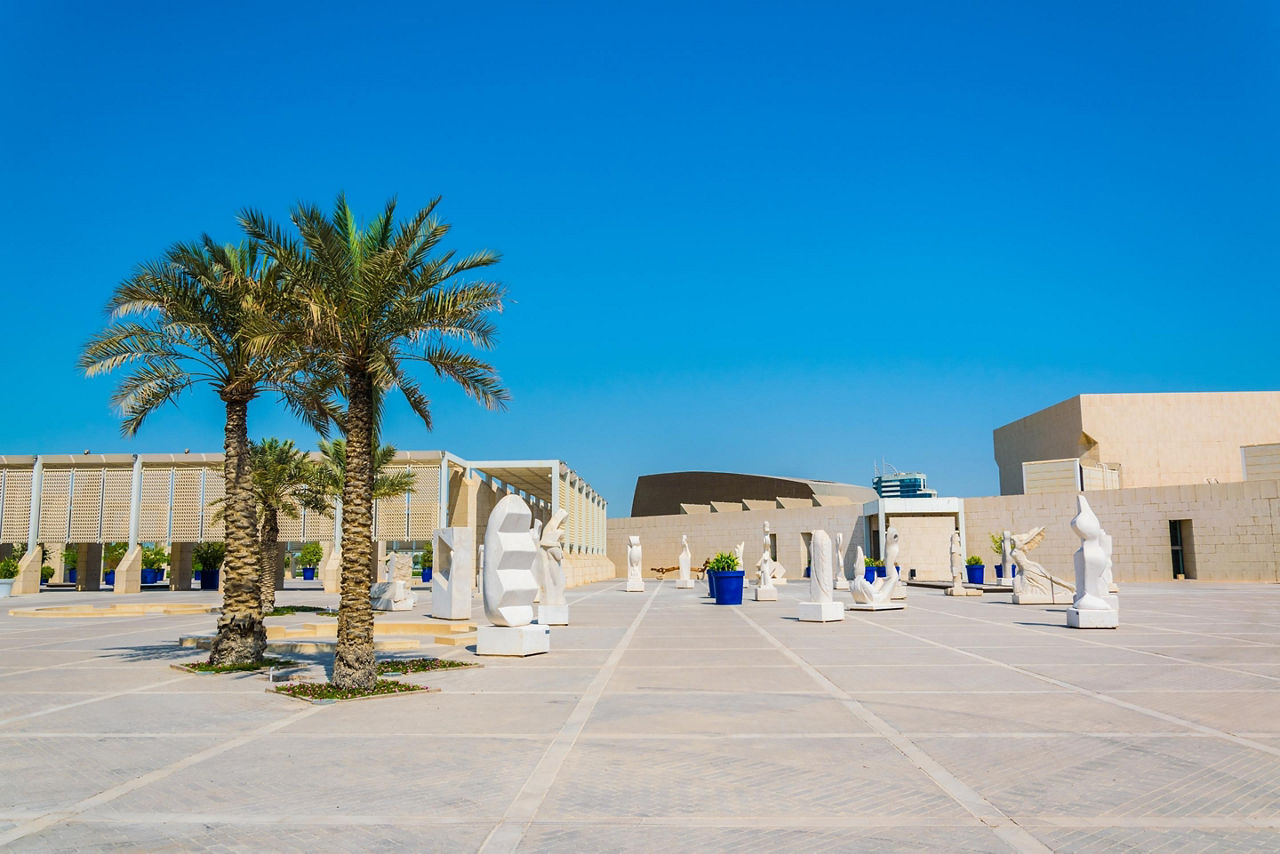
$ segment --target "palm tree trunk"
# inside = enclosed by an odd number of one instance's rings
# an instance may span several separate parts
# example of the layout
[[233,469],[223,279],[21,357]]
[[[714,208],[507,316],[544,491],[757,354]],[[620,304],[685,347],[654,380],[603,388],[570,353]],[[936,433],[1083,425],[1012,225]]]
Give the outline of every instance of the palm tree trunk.
[[279,535],[278,510],[273,507],[264,507],[259,543],[260,557],[259,580],[259,589],[262,613],[266,615],[275,609],[276,582],[280,558],[278,544]]
[[337,640],[332,683],[342,688],[369,690],[376,684],[370,566],[372,557],[373,425],[372,379],[362,367],[354,367],[347,370],[348,392],[345,480],[343,486],[342,549],[341,587]]
[[226,418],[224,452],[225,499],[224,514],[226,553],[223,568],[223,604],[211,650],[210,662],[216,665],[248,663],[262,660],[266,643],[258,584],[258,552],[256,514],[256,501],[252,491],[247,424],[248,400],[230,399],[226,401]]

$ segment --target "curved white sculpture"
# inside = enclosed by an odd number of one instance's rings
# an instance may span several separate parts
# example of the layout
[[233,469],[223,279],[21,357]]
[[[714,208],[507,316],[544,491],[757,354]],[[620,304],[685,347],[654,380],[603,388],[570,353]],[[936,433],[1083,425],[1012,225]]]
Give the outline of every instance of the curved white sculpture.
[[682,545],[678,566],[678,575],[676,585],[676,589],[688,589],[693,587],[693,582],[691,576],[691,555],[687,535],[682,535],[681,541]]
[[1042,525],[1020,534],[1006,534],[1006,545],[1019,572],[1012,578],[1013,594],[1013,604],[1052,604],[1056,601],[1055,588],[1060,587],[1074,593],[1074,586],[1051,575],[1037,562],[1030,558],[1028,552],[1037,547],[1044,539],[1046,531]]
[[482,598],[486,617],[493,625],[479,627],[477,634],[477,654],[522,656],[547,652],[549,648],[549,627],[530,625],[534,616],[533,602],[540,588],[534,571],[540,560],[538,541],[533,537],[531,509],[519,495],[509,493],[497,503],[489,517],[486,529],[483,556],[483,577]]
[[952,586],[944,591],[947,596],[982,596],[982,590],[964,587],[965,577],[965,565],[960,533],[958,530],[952,532],[950,540],[950,568],[952,576]]
[[1071,528],[1081,540],[1081,545],[1074,555],[1076,590],[1072,607],[1067,610],[1067,626],[1074,628],[1118,628],[1118,598],[1109,592],[1108,576],[1111,570],[1111,537],[1105,532],[1083,494],[1077,496],[1078,513],[1071,521]]
[[539,551],[539,583],[542,590],[541,601],[538,608],[538,622],[543,625],[568,625],[568,606],[565,599],[565,579],[563,567],[563,543],[565,535],[563,524],[569,513],[563,507],[555,513],[542,531],[538,541]]
[[833,575],[833,588],[837,590],[847,590],[849,585],[844,566],[843,537],[843,532],[837,532],[835,538],[832,575]]
[[897,529],[891,526],[885,532],[885,558],[886,576],[882,583],[873,585],[865,580],[865,560],[861,547],[858,547],[856,567],[861,572],[849,583],[853,601],[850,610],[881,610],[902,609],[906,605],[894,601],[901,582],[896,560],[900,546]]
[[627,560],[627,579],[625,587],[625,592],[643,592],[644,588],[641,565],[642,553],[639,536],[633,535],[628,537]]
[[830,535],[824,530],[816,530],[810,536],[810,601],[798,603],[797,619],[806,622],[825,622],[843,620],[843,605],[832,600],[832,545]]

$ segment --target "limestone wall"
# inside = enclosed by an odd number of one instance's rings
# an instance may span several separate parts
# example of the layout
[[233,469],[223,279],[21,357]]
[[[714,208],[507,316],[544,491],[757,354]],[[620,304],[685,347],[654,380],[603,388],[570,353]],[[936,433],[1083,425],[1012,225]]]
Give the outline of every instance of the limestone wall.
[[954,515],[927,515],[905,516],[886,516],[886,524],[895,528],[899,532],[900,546],[898,561],[905,578],[909,578],[911,568],[916,570],[915,578],[919,580],[950,580],[950,540],[956,524]]
[[[1165,581],[1173,579],[1169,521],[1190,520],[1188,575],[1204,581],[1280,581],[1280,481],[1270,480],[1087,492],[1089,502],[1114,542],[1114,576],[1117,581]],[[989,567],[994,561],[988,545],[988,534],[1008,530],[1019,532],[1044,524],[1048,530],[1044,543],[1031,554],[1053,574],[1069,579],[1074,574],[1072,556],[1080,543],[1068,526],[1076,511],[1076,493],[1057,493],[965,499],[966,533],[969,551],[983,557]]]

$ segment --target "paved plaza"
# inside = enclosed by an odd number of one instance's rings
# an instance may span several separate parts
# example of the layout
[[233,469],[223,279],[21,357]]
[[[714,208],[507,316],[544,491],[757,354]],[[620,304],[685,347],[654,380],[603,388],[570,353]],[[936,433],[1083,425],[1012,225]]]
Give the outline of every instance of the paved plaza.
[[[128,601],[218,602],[216,593],[44,594],[3,601],[0,632],[0,846],[19,850],[428,850],[439,851],[876,850],[1276,850],[1280,845],[1280,585],[1124,585],[1119,631],[1066,630],[1063,607],[1014,607],[1003,594],[956,600],[913,587],[907,611],[847,615],[844,623],[802,624],[791,618],[808,584],[782,586],[780,601],[719,608],[701,594],[650,581],[644,594],[625,594],[616,581],[570,590],[572,626],[552,629],[552,653],[524,660],[485,659],[483,669],[407,676],[440,692],[318,706],[267,694],[263,676],[186,676],[168,665],[202,656],[174,644],[180,634],[212,630],[213,615],[37,619],[9,616],[9,607]],[[332,604],[338,597],[311,590],[285,590],[280,604]],[[422,653],[475,661],[473,647],[427,646]]]

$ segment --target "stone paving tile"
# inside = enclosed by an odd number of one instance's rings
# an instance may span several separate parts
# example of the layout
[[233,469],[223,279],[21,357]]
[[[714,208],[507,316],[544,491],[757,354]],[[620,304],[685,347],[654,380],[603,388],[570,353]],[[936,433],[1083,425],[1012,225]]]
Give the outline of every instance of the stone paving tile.
[[638,826],[619,821],[599,824],[578,824],[534,823],[526,833],[517,851],[574,854],[590,851],[624,852],[683,851],[761,852],[916,852],[921,851],[1008,852],[1009,848],[989,830],[980,827],[832,828],[657,826],[649,824]]
[[1103,692],[1156,690],[1196,691],[1249,690],[1280,691],[1280,683],[1265,678],[1248,676],[1214,668],[1175,663],[1164,665],[1157,664],[1101,666],[1078,664],[1039,665],[1033,668],[1036,672],[1088,689]]
[[828,678],[837,685],[855,695],[860,691],[961,691],[1038,692],[1068,690],[1056,687],[1032,676],[1024,675],[996,665],[978,664],[971,666],[935,665],[903,665],[895,667],[852,665],[830,665],[817,668]]
[[866,644],[854,646],[834,645],[821,648],[791,648],[807,662],[817,667],[829,665],[883,665],[890,666],[935,665],[945,664],[958,666],[981,665],[979,660],[956,651],[929,645],[910,647],[895,645]]
[[97,695],[91,692],[74,693],[20,693],[10,691],[7,685],[0,684],[0,726],[5,726],[4,722],[16,717],[40,712],[80,701],[92,699]]
[[1082,829],[1052,828],[1033,828],[1034,834],[1057,852],[1135,852],[1135,854],[1158,851],[1162,854],[1177,854],[1181,852],[1261,852],[1276,851],[1278,830],[1272,829],[1224,829],[1121,827]]
[[970,648],[974,653],[1009,664],[1024,667],[1033,667],[1037,665],[1072,664],[1086,662],[1092,665],[1151,664],[1169,663],[1168,659],[1136,651],[1083,644],[1069,646],[1051,647],[1012,645],[1002,648]]
[[402,680],[439,688],[446,693],[473,692],[559,692],[580,694],[586,690],[599,672],[599,667],[540,667],[524,669],[513,667],[504,668],[485,667],[476,669],[409,674]]
[[859,698],[863,705],[901,731],[920,732],[1070,732],[1085,733],[1108,732],[1185,732],[1185,727],[1078,694],[1059,692],[1043,694],[1008,694],[1003,696],[978,694],[876,694]]
[[1274,647],[1247,645],[1224,646],[1220,645],[1192,645],[1175,647],[1166,646],[1160,647],[1146,647],[1147,651],[1190,661],[1230,665],[1247,663],[1266,664],[1275,664],[1280,652]]
[[713,740],[580,740],[567,758],[536,819],[547,820],[624,816],[747,817],[763,820],[836,814],[864,815],[872,794],[879,815],[963,819],[970,816],[891,746],[879,739]]
[[216,743],[219,739],[214,736],[177,739],[157,738],[65,738],[41,736],[20,739],[10,738],[0,739],[0,814],[18,810],[46,811],[68,806],[104,790],[176,761]]
[[543,752],[546,744],[534,740],[501,738],[405,743],[336,736],[321,740],[269,736],[190,766],[84,813],[86,818],[108,819],[150,813],[160,818],[171,813],[209,814],[230,819],[262,816],[264,809],[282,819],[345,816],[375,817],[392,824],[399,816],[423,816],[480,821],[500,818]]
[[811,677],[796,668],[758,668],[727,666],[717,667],[691,666],[686,668],[619,667],[606,687],[606,691],[655,691],[796,692],[816,692],[821,690]]
[[1173,817],[1280,816],[1280,757],[1210,737],[1163,738],[1081,737],[1066,739],[1002,739],[997,737],[956,739],[914,738],[929,754],[1011,816],[1074,816],[1128,818]]
[[1120,699],[1228,732],[1259,732],[1280,733],[1280,691],[1273,690],[1264,693],[1219,691],[1211,693],[1151,692],[1135,692],[1115,693]]
[[149,732],[185,732],[194,725],[209,733],[237,733],[275,721],[299,711],[299,703],[286,698],[262,694],[151,694],[131,693],[6,724],[5,731],[52,732],[127,733],[139,729]]
[[[576,704],[576,698],[571,695],[526,695],[517,699],[509,696],[442,692],[438,693],[394,696],[368,701],[338,704],[286,727],[284,732],[341,734],[345,732],[461,734],[549,734],[558,731]],[[301,707],[295,701],[289,700],[292,712]]]
[[[80,693],[91,689],[95,694],[136,689],[180,675],[166,665],[130,668],[66,667],[38,670],[9,677],[0,682],[0,692],[71,692]],[[0,718],[6,717],[0,712]]]
[[687,652],[679,652],[668,650],[639,649],[632,647],[623,654],[619,665],[624,667],[641,666],[671,666],[688,667],[694,664],[698,666],[739,666],[745,669],[764,666],[794,666],[782,652],[775,649],[692,649]]
[[[714,735],[745,734],[763,737],[763,744],[772,749],[770,734],[804,732],[866,734],[872,730],[835,699],[821,695],[762,695],[744,694],[739,696],[688,693],[684,694],[606,694],[600,698],[583,730],[583,736],[690,734]],[[802,730],[796,727],[797,719],[806,722]]]
[[477,850],[492,826],[488,824],[395,825],[390,819],[385,823],[369,825],[318,824],[308,825],[291,824],[286,819],[268,824],[240,824],[198,821],[179,823],[76,821],[58,825],[15,843],[10,850],[17,852],[103,850],[162,852],[296,852],[303,854],[319,851],[399,852],[403,851],[452,853]]

